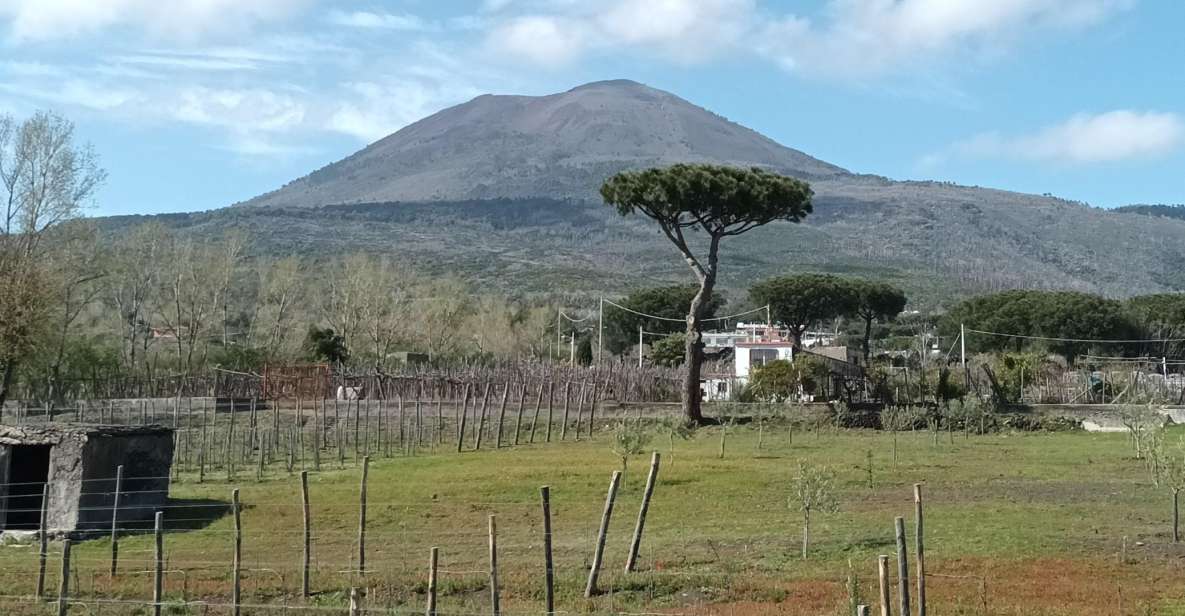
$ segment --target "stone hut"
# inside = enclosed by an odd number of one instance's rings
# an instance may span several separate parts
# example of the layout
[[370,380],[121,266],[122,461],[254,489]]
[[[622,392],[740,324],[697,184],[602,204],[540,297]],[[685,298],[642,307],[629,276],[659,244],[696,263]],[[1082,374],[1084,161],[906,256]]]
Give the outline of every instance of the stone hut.
[[56,533],[109,529],[111,525],[117,469],[123,465],[123,479],[120,491],[118,524],[152,519],[156,510],[166,503],[174,445],[171,429],[159,426],[129,426],[48,424],[35,426],[0,426],[0,529],[7,531],[33,531],[40,527],[43,488],[48,485],[46,520],[48,529]]

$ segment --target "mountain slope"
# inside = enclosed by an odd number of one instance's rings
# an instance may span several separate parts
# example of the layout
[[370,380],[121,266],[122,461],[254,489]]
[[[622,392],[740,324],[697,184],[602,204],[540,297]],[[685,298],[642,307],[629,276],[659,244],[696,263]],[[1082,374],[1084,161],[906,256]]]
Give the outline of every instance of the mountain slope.
[[749,129],[726,120],[673,95],[628,80],[591,83],[563,93],[541,97],[484,95],[416,122],[346,158],[292,182],[278,190],[249,201],[245,205],[301,207],[347,203],[508,198],[596,198],[596,189],[604,178],[622,169],[695,161],[707,161],[747,166],[758,165],[806,178],[846,174],[844,170],[781,145]]
[[[621,219],[601,203],[596,191],[605,178],[618,170],[691,161],[761,166],[808,180],[816,192],[814,213],[802,224],[774,223],[724,245],[722,285],[737,293],[761,277],[793,271],[821,271],[864,275],[897,282],[922,304],[945,305],[969,293],[1016,287],[1067,288],[1116,296],[1185,290],[1185,221],[1096,209],[1061,199],[937,182],[903,182],[852,173],[776,142],[672,95],[629,81],[596,82],[551,96],[483,96],[423,119],[339,161],[236,207],[205,213],[159,217],[164,223],[192,234],[215,234],[233,226],[254,229],[258,253],[323,256],[362,251],[397,256],[430,272],[461,274],[481,284],[525,293],[623,292],[633,287],[685,280],[689,273],[654,226],[642,218]],[[103,221],[108,228],[127,228],[141,218],[128,217]]]

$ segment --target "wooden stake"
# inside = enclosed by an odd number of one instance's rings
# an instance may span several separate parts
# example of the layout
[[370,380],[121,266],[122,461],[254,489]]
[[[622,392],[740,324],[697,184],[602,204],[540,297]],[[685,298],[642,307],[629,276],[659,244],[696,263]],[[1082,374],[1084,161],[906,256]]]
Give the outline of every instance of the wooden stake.
[[63,541],[61,561],[61,570],[59,584],[59,589],[57,603],[57,616],[66,616],[68,609],[69,586],[70,572],[71,541],[68,537]]
[[310,573],[311,551],[311,528],[310,503],[307,470],[300,473],[302,497],[303,531],[302,574],[302,597],[310,597]]
[[498,574],[497,551],[496,515],[489,515],[488,519],[489,523],[489,558],[490,568],[489,573],[491,597],[491,607],[493,616],[500,616],[500,592]]
[[924,551],[924,539],[923,516],[922,489],[921,484],[914,484],[915,511],[916,519],[915,540],[916,550],[917,600],[917,616],[926,616],[926,589]]
[[552,547],[552,532],[550,502],[550,491],[549,486],[542,486],[540,490],[543,520],[543,537],[545,572],[545,603],[546,607],[545,614],[554,614],[554,577]]
[[539,389],[530,432],[529,442],[533,444],[535,437],[537,426],[542,405],[544,383],[540,381]]
[[362,472],[360,486],[360,507],[358,537],[358,565],[359,574],[365,576],[365,539],[366,523],[367,501],[367,485],[369,461],[369,456],[362,458]]
[[564,395],[564,400],[562,416],[562,421],[560,433],[560,440],[562,441],[566,440],[566,434],[568,423],[570,396],[570,382],[565,382]]
[[349,594],[349,616],[359,616],[360,612],[359,597],[359,592],[357,587],[351,587]]
[[154,527],[155,543],[154,576],[153,599],[153,616],[160,616],[162,611],[163,589],[164,553],[163,532],[163,512],[157,511],[155,514],[155,523]]
[[857,616],[869,616],[869,606],[865,605],[857,605]]
[[588,599],[597,593],[597,581],[603,558],[604,548],[616,495],[620,483],[621,471],[614,471],[611,480],[603,512],[592,564],[584,595]]
[[45,586],[48,552],[48,530],[47,517],[49,486],[48,481],[43,487],[43,491],[39,527],[39,562],[36,592],[36,597],[43,597],[45,593]]
[[513,443],[516,447],[519,444],[522,427],[522,423],[525,407],[527,391],[527,384],[525,380],[520,389],[519,403]]
[[625,568],[627,574],[634,570],[639,553],[643,530],[650,502],[655,485],[660,462],[660,456],[659,452],[653,452],[645,489],[634,532]]
[[482,404],[475,437],[474,450],[480,450],[484,434],[487,414],[489,403],[489,396],[491,387],[491,383],[487,382],[484,389]]
[[511,385],[508,381],[504,387],[497,426],[496,443],[496,449],[500,449],[502,445],[503,429],[508,400],[508,397]]
[[910,603],[909,572],[904,522],[904,517],[895,517],[895,529],[897,550],[899,593],[899,615],[904,616],[910,616]]
[[[110,575],[113,579],[117,572],[118,560],[118,517],[122,487],[123,471],[123,465],[118,465],[116,472],[115,487],[113,497],[112,517],[111,530],[111,552]],[[202,452],[201,456],[205,456]]]
[[462,452],[468,413],[468,403],[470,396],[470,384],[467,383],[464,390],[458,427],[457,443],[456,450],[458,453]]
[[430,551],[429,576],[428,582],[426,616],[436,616],[437,612],[437,579],[439,547],[432,547]]
[[234,518],[234,548],[232,568],[233,585],[232,590],[232,596],[233,616],[240,616],[241,612],[241,559],[242,541],[241,510],[239,489],[232,489],[232,503]]
[[546,433],[546,442],[550,443],[552,439],[553,418],[554,406],[554,381],[548,381],[548,417]]
[[891,616],[891,604],[889,578],[889,555],[880,555],[878,558],[878,570],[881,616]]

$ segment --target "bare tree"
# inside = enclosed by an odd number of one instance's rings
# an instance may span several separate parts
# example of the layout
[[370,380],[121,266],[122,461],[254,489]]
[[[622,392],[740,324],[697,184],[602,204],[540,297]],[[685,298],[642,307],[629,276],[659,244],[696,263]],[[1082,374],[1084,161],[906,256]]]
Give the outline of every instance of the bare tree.
[[157,222],[143,224],[114,241],[107,269],[105,300],[116,316],[119,335],[122,342],[120,352],[125,371],[135,371],[152,341],[150,333],[150,314],[159,290],[165,247],[171,241],[169,231]]
[[75,144],[73,124],[60,116],[42,112],[19,124],[10,116],[0,116],[0,201],[4,216],[0,221],[0,389],[0,406],[7,397],[18,362],[34,342],[36,328],[46,316],[51,295],[44,292],[46,276],[44,259],[55,250],[49,237],[60,224],[77,216],[105,177],[91,148]]

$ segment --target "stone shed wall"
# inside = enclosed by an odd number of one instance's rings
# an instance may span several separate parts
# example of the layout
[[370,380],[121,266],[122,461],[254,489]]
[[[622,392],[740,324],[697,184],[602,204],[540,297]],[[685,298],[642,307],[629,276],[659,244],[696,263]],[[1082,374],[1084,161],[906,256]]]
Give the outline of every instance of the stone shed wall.
[[140,522],[153,519],[154,515],[167,501],[174,444],[171,433],[164,431],[156,433],[124,434],[93,433],[89,435],[82,453],[82,490],[79,501],[78,530],[105,529],[111,526],[116,473],[119,464],[124,466],[123,482],[120,499],[119,524]]

